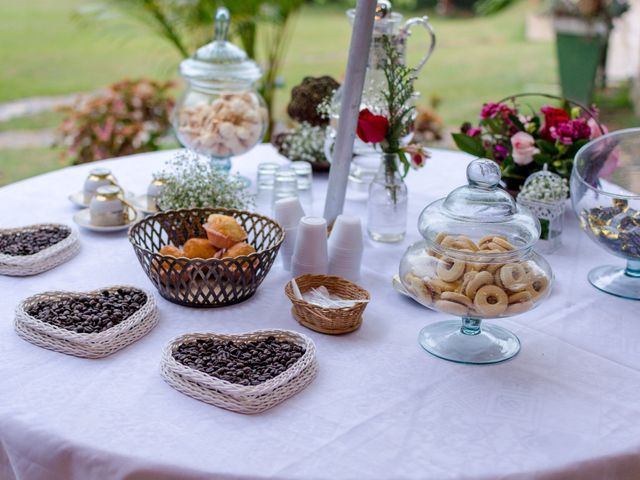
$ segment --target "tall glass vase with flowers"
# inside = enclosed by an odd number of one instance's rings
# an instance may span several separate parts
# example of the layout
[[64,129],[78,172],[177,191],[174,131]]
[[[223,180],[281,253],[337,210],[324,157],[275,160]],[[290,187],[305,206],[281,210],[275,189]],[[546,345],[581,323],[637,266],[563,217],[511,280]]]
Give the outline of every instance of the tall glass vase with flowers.
[[386,56],[382,67],[386,82],[386,88],[383,94],[386,111],[376,114],[367,109],[360,111],[357,128],[357,135],[363,142],[372,144],[381,151],[381,161],[379,170],[369,188],[368,217],[367,232],[373,240],[383,242],[398,242],[404,238],[406,231],[407,207],[407,189],[404,179],[411,167],[418,169],[423,166],[428,154],[420,144],[401,145],[402,138],[407,135],[412,124],[415,108],[413,101],[416,70],[403,65],[400,52],[387,36],[383,36],[382,41]]

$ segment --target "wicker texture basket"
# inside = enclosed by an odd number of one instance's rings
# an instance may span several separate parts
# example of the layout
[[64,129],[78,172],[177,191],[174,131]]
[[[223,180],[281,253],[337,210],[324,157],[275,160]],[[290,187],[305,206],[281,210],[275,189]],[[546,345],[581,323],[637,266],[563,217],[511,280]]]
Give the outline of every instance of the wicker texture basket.
[[[147,334],[158,322],[158,313],[154,296],[148,291],[133,286],[113,286],[89,292],[71,292],[57,291],[41,293],[27,298],[18,305],[15,312],[15,321],[14,326],[18,335],[25,340],[35,345],[66,354],[86,358],[99,358],[107,356],[127,346]],[[27,311],[31,306],[43,301],[59,300],[65,298],[75,298],[98,295],[105,290],[114,291],[121,288],[134,289],[146,293],[147,300],[143,307],[126,319],[113,327],[98,333],[79,333],[62,328],[40,320],[29,315]]]
[[16,256],[4,254],[0,253],[0,274],[15,276],[26,276],[35,275],[51,269],[65,262],[77,254],[80,249],[79,237],[77,231],[66,225],[60,224],[37,224],[17,228],[0,230],[0,234],[8,234],[22,232],[36,231],[42,228],[49,227],[53,227],[68,230],[70,233],[66,238],[32,255]]
[[[239,413],[248,414],[259,413],[271,408],[294,395],[307,386],[316,376],[318,368],[314,343],[304,335],[289,330],[260,330],[241,334],[193,333],[180,336],[172,340],[164,349],[161,364],[161,374],[167,383],[177,390],[200,401]],[[262,340],[273,335],[277,340],[288,341],[304,347],[305,352],[292,366],[279,375],[259,385],[247,386],[232,383],[214,377],[182,364],[174,358],[173,354],[181,344],[203,339],[212,339],[237,343]]]
[[[275,221],[261,215],[239,210],[216,208],[195,208],[168,211],[155,214],[136,223],[129,231],[129,239],[144,270],[161,295],[171,302],[190,307],[218,307],[242,302],[253,295],[271,268],[285,235],[283,228]],[[158,253],[162,247],[171,244],[175,246],[183,245],[189,238],[207,238],[203,226],[209,215],[214,213],[233,216],[249,235],[247,240],[258,252],[253,254],[234,258],[214,259],[192,259],[163,256]]]
[[[317,332],[328,334],[342,334],[351,332],[359,328],[362,322],[362,315],[368,303],[358,303],[351,307],[341,308],[324,308],[299,299],[294,294],[291,282],[285,286],[285,293],[293,304],[292,313],[294,317],[300,324]],[[366,290],[353,283],[338,276],[316,275],[305,275],[295,278],[301,293],[304,293],[312,288],[316,288],[324,285],[331,293],[345,299],[352,300],[370,300],[370,295]]]

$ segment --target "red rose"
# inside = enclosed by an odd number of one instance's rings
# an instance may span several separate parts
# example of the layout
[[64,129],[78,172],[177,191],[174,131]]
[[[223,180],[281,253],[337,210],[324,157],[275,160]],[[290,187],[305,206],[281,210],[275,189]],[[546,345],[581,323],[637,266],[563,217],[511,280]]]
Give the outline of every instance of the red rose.
[[385,139],[389,126],[388,119],[382,115],[374,115],[367,109],[362,109],[359,114],[357,126],[357,135],[364,143],[380,143]]
[[544,124],[540,131],[540,135],[545,139],[553,142],[554,140],[550,133],[550,129],[570,121],[570,115],[563,109],[549,106],[545,106],[541,108],[541,110],[545,117]]

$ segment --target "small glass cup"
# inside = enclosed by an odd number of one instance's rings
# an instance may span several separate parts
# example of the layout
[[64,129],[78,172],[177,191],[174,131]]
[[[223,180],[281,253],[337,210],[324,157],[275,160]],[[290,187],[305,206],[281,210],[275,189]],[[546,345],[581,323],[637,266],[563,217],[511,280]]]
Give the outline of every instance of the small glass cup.
[[303,204],[308,211],[310,211],[313,200],[312,190],[313,180],[312,168],[310,163],[306,161],[293,161],[291,167],[296,174],[298,183],[298,195],[302,204]]
[[299,198],[298,189],[298,182],[296,173],[293,169],[287,168],[282,168],[276,172],[275,176],[272,200],[272,207],[275,206],[276,201],[286,198]]

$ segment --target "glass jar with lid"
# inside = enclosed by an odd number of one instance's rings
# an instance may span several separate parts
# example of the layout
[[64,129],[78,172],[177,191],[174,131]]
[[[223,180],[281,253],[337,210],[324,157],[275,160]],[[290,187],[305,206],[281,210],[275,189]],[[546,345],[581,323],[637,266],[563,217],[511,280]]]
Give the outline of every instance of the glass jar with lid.
[[192,57],[181,62],[179,70],[181,75],[188,83],[186,90],[177,103],[173,118],[174,129],[179,140],[184,146],[209,159],[213,166],[228,172],[231,166],[230,157],[246,153],[262,140],[267,124],[267,112],[264,100],[257,91],[256,84],[262,76],[261,69],[253,60],[249,59],[245,51],[227,40],[230,18],[229,11],[223,7],[217,9],[215,24],[215,39],[210,43],[200,47]]
[[553,275],[550,267],[544,258],[532,250],[540,235],[540,222],[527,210],[519,207],[509,193],[499,188],[500,167],[491,160],[479,159],[470,163],[467,169],[468,184],[454,190],[447,196],[428,205],[420,215],[418,226],[424,240],[409,247],[400,264],[400,277],[403,285],[413,298],[429,308],[461,317],[463,322],[454,320],[431,323],[420,332],[419,341],[426,350],[439,357],[463,363],[493,363],[503,361],[517,354],[520,348],[519,340],[514,334],[497,325],[481,325],[482,320],[513,316],[529,311],[545,299],[549,292]]

